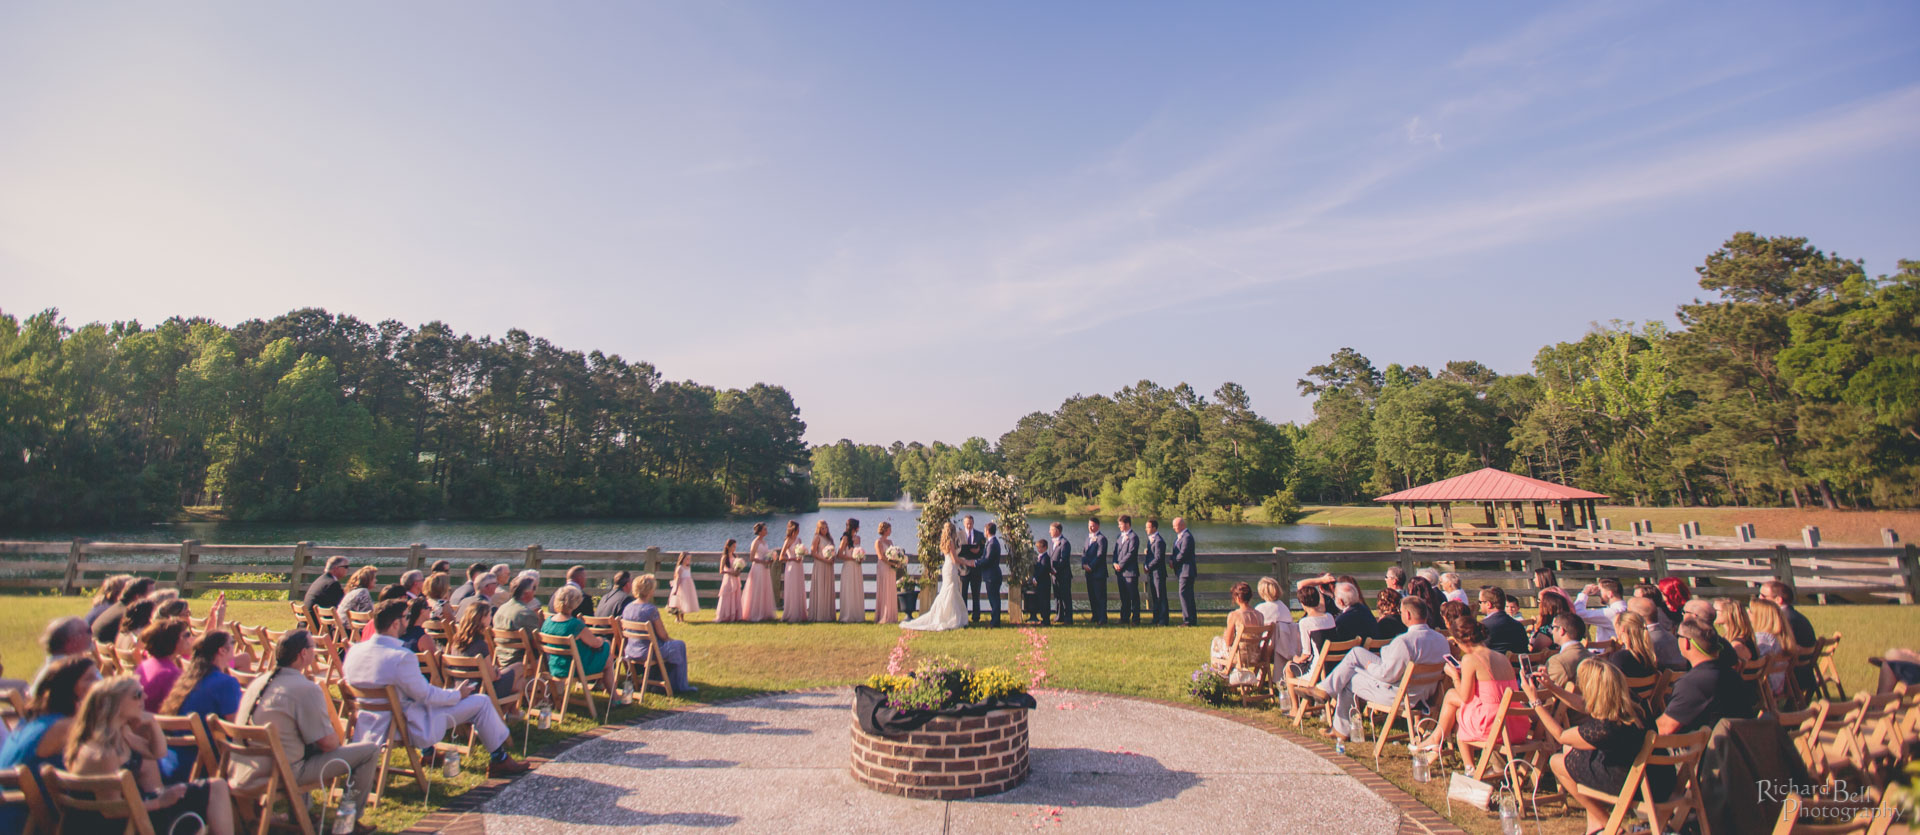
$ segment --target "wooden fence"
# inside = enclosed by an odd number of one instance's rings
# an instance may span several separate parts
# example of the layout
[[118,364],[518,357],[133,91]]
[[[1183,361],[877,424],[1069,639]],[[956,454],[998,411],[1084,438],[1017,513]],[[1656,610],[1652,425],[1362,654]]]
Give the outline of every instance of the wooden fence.
[[[1369,598],[1382,585],[1384,569],[1397,564],[1409,574],[1426,566],[1459,573],[1465,588],[1496,584],[1531,599],[1531,570],[1542,567],[1556,569],[1561,585],[1572,588],[1607,576],[1628,586],[1669,576],[1684,578],[1702,595],[1744,595],[1760,582],[1779,577],[1807,595],[1913,600],[1920,597],[1920,557],[1912,546],[1861,548],[1793,548],[1786,546],[1671,551],[1665,548],[1587,550],[1513,549],[1422,551],[1299,552],[1284,550],[1198,554],[1197,602],[1206,612],[1228,610],[1231,585],[1274,576],[1290,594],[1294,580],[1326,573],[1354,575]],[[450,561],[454,583],[463,582],[467,566],[474,563],[540,570],[542,594],[562,585],[567,567],[584,566],[591,588],[601,587],[619,570],[652,573],[661,579],[659,595],[664,598],[679,555],[687,554],[704,607],[712,608],[719,584],[719,551],[585,550],[433,548],[422,544],[395,547],[323,546],[305,542],[288,545],[219,545],[190,541],[175,543],[106,543],[75,540],[71,542],[0,541],[0,589],[46,590],[69,596],[98,586],[106,576],[123,573],[154,577],[189,594],[216,591],[271,591],[297,600],[331,556],[345,556],[353,566],[375,565],[382,585],[410,570],[424,570],[438,560]],[[863,591],[869,612],[873,607],[874,561],[862,565]],[[1085,608],[1086,582],[1075,561],[1074,598]],[[1117,611],[1118,596],[1110,576],[1107,595],[1109,611]],[[1169,597],[1177,611],[1177,581],[1169,577]],[[234,580],[236,574],[266,575],[267,579]],[[918,576],[922,568],[911,560],[908,573]]]

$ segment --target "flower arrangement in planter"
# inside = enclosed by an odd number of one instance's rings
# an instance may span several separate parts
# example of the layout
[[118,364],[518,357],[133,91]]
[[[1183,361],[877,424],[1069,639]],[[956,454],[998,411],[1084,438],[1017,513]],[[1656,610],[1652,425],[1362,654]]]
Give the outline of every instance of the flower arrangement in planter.
[[879,673],[870,677],[863,687],[884,699],[886,707],[896,712],[936,712],[959,710],[985,705],[1032,708],[1033,700],[1027,691],[1027,683],[1019,676],[1003,667],[974,668],[949,656],[943,655],[921,660],[910,674]]
[[889,672],[876,674],[855,688],[855,725],[852,729],[851,771],[856,781],[875,790],[909,797],[952,800],[1003,792],[1023,782],[1029,773],[1028,713],[1036,706],[1025,678],[1003,667],[974,668],[947,655],[923,659],[907,674],[901,658],[894,658]]

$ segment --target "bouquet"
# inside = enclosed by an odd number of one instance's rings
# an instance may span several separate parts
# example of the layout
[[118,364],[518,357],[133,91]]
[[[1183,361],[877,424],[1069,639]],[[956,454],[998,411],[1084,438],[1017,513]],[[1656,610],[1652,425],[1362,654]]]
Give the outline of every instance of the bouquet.
[[897,546],[891,546],[884,553],[882,557],[889,566],[898,574],[905,574],[907,561],[907,554],[903,549]]

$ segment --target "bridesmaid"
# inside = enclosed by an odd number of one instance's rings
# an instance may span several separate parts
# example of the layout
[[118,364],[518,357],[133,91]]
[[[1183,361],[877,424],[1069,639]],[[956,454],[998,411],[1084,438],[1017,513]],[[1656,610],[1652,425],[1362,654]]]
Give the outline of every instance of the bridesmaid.
[[879,558],[876,565],[875,623],[896,623],[898,619],[897,594],[897,579],[892,565],[886,561],[885,555],[892,546],[890,539],[891,523],[883,520],[878,526],[874,552]]
[[726,542],[720,561],[720,572],[722,576],[716,610],[715,623],[739,622],[742,618],[742,597],[740,576],[740,570],[735,553],[737,540],[730,538]]
[[691,554],[682,551],[678,559],[669,599],[669,605],[673,610],[678,622],[685,623],[686,616],[700,612],[700,605],[691,570]]
[[840,562],[840,620],[844,623],[863,623],[865,619],[863,568],[864,555],[859,534],[859,523],[857,519],[848,519],[840,543],[837,558]]
[[809,590],[812,620],[819,622],[830,622],[836,620],[834,588],[834,570],[836,558],[835,544],[828,523],[823,519],[818,522],[809,548],[813,561],[813,583]]
[[773,588],[772,562],[768,557],[765,523],[756,523],[754,527],[754,537],[749,550],[749,565],[750,571],[746,585],[743,620],[747,622],[766,622],[774,619],[775,600]]
[[784,540],[779,552],[779,560],[784,562],[783,621],[791,623],[803,623],[810,620],[808,607],[803,559],[798,547],[799,525],[798,520],[789,520]]

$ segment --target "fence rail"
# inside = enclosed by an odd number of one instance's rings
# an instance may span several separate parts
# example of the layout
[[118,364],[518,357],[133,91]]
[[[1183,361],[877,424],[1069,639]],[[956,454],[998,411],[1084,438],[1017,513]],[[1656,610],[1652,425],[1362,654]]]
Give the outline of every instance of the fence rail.
[[[1355,575],[1368,596],[1381,586],[1384,568],[1397,564],[1409,574],[1425,566],[1458,573],[1464,586],[1499,585],[1530,599],[1532,570],[1554,568],[1562,585],[1571,587],[1611,576],[1626,586],[1670,576],[1684,578],[1703,595],[1745,595],[1760,582],[1779,577],[1804,594],[1912,600],[1920,597],[1920,557],[1914,546],[1809,548],[1745,543],[1745,547],[1673,550],[1664,547],[1589,549],[1512,548],[1323,552],[1291,550],[1199,553],[1195,595],[1203,611],[1227,610],[1232,584],[1274,577],[1290,596],[1294,580],[1326,573]],[[48,590],[68,596],[96,586],[108,575],[126,573],[155,577],[189,594],[199,592],[280,590],[297,599],[331,556],[345,556],[354,566],[375,565],[380,583],[392,582],[408,570],[424,570],[438,560],[449,560],[456,585],[471,563],[541,570],[542,593],[562,585],[566,567],[584,566],[591,587],[600,586],[621,570],[656,574],[663,598],[680,556],[685,555],[704,606],[712,606],[720,583],[718,551],[547,549],[537,544],[515,549],[437,548],[418,543],[405,546],[227,545],[188,541],[173,543],[72,542],[0,541],[0,589]],[[869,610],[874,606],[875,561],[862,564],[862,590]],[[1087,584],[1075,561],[1074,598],[1085,606]],[[1106,596],[1109,608],[1117,610],[1118,596],[1110,574]],[[1170,596],[1177,603],[1177,580],[1168,578]],[[907,568],[916,579],[923,571],[915,559]],[[784,572],[775,570],[776,595]],[[805,565],[811,583],[814,562]]]

